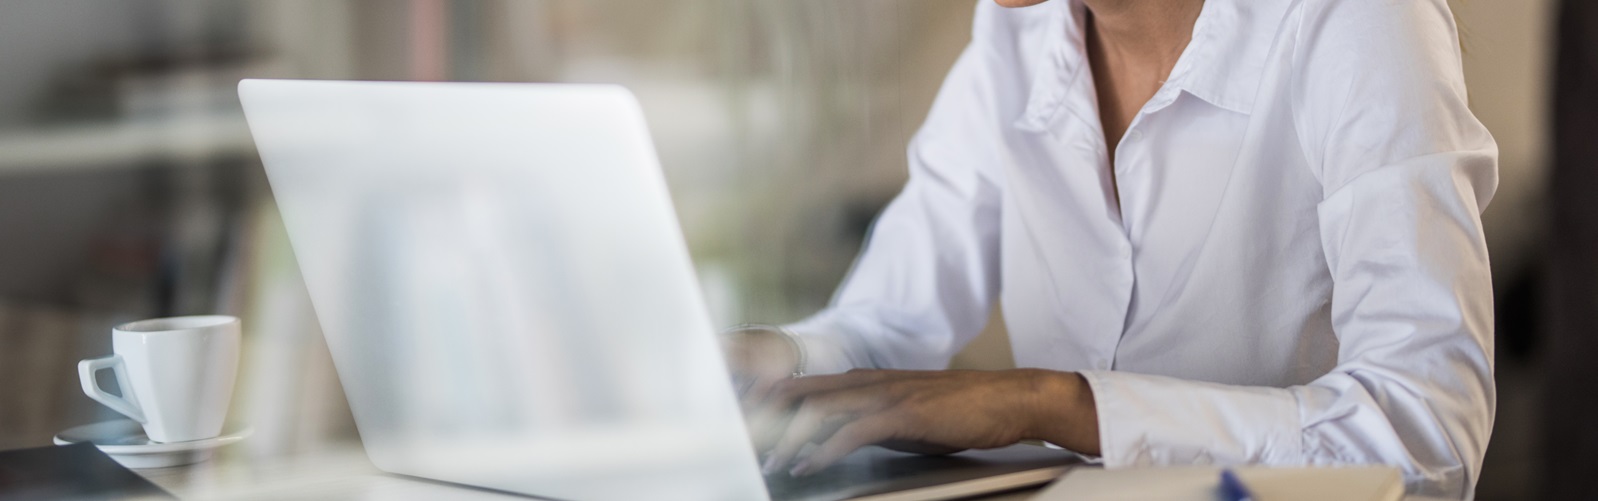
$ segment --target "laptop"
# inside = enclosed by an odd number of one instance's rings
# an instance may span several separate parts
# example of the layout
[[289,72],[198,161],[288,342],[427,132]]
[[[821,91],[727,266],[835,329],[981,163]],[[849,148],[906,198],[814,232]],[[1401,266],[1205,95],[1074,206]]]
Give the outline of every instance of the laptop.
[[1071,453],[1029,445],[927,458],[869,446],[813,477],[761,476],[642,113],[636,99],[621,86],[591,85],[245,80],[238,86],[247,119],[367,454],[382,471],[546,498],[579,500],[944,499],[1035,485],[1054,479],[1078,460]]

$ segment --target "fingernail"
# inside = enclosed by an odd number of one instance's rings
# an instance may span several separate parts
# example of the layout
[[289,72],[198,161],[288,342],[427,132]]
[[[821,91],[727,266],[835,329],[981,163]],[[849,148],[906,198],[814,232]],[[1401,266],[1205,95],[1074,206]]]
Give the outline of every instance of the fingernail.
[[777,466],[775,455],[769,455],[763,463],[762,468],[762,473],[768,475],[774,472]]
[[791,469],[789,471],[790,476],[796,477],[805,475],[809,473],[809,468],[810,464],[808,460],[802,460]]

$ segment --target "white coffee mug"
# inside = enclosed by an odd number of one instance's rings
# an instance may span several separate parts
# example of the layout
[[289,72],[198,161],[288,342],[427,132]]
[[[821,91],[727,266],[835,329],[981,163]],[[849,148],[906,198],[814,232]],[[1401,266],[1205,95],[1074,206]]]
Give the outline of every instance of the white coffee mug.
[[[80,361],[78,366],[83,390],[89,397],[142,424],[148,437],[155,442],[182,442],[220,436],[235,381],[241,343],[240,322],[236,317],[213,315],[164,318],[129,322],[113,329],[113,356]],[[96,373],[104,368],[113,370],[121,396],[105,392],[97,383]]]

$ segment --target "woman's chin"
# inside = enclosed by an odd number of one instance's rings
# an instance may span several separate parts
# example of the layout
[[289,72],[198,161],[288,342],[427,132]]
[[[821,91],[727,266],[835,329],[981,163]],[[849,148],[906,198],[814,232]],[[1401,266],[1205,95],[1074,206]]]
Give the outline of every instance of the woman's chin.
[[1026,7],[1046,2],[1047,0],[994,0],[999,5],[1005,7]]

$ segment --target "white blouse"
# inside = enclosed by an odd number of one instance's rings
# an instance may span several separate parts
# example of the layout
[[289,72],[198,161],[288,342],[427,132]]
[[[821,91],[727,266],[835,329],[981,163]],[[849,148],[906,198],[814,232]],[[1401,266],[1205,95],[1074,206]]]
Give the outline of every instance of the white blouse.
[[910,180],[876,223],[865,250],[829,308],[792,328],[805,342],[812,374],[858,367],[937,369],[982,329],[995,298],[1001,302],[1018,366],[1082,372],[1096,397],[1103,460],[1108,467],[1198,463],[1300,465],[1379,463],[1401,466],[1411,492],[1469,498],[1477,481],[1494,414],[1491,284],[1480,217],[1497,186],[1496,144],[1468,108],[1456,29],[1445,0],[1208,0],[1170,78],[1137,115],[1109,163],[1086,52],[1080,0],[1007,10],[981,0],[972,37],[908,150]]

